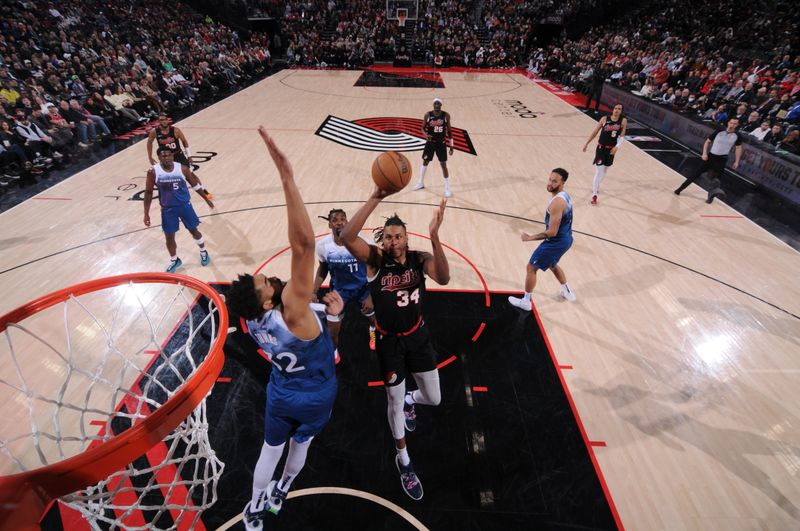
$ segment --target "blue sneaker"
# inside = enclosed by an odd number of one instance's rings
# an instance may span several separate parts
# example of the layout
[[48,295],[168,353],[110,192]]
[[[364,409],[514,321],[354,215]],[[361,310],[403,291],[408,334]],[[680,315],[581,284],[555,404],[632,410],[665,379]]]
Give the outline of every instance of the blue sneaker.
[[171,273],[175,273],[178,268],[182,267],[182,261],[179,257],[174,260],[171,260],[169,265],[166,269],[166,272]]
[[201,250],[200,253],[200,262],[202,266],[207,266],[210,262],[210,256],[207,250]]
[[271,481],[268,486],[267,491],[269,494],[267,499],[269,507],[268,511],[276,516],[280,511],[282,507],[282,504],[286,498],[287,492],[278,488],[277,481]]
[[[409,405],[404,401],[403,405],[403,409],[405,420],[405,426],[407,431],[412,432],[416,429],[416,416],[415,409],[414,405]],[[407,393],[406,395],[411,394]]]
[[411,463],[404,467],[400,462],[399,455],[396,455],[395,460],[397,468],[400,473],[401,485],[408,496],[415,500],[420,500],[423,496],[423,488],[417,476],[414,471]]

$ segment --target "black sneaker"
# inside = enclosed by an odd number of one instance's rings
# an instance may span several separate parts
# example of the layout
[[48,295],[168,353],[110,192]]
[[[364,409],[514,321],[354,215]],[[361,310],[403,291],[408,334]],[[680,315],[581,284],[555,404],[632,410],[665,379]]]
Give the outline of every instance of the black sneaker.
[[[416,416],[415,409],[414,405],[408,405],[404,399],[403,405],[403,409],[405,420],[405,426],[407,431],[412,432],[416,429]],[[406,396],[410,394],[411,393],[406,393]]]
[[396,465],[400,474],[401,485],[408,496],[415,500],[420,500],[423,496],[423,488],[417,476],[414,471],[411,463],[405,466],[401,465],[399,455],[396,455],[395,459]]

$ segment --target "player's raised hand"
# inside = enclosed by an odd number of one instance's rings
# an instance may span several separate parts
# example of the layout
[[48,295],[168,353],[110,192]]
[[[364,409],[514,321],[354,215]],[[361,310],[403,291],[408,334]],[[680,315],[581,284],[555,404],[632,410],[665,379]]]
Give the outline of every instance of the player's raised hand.
[[329,315],[334,315],[338,316],[343,312],[344,308],[344,302],[340,294],[335,290],[331,290],[323,296],[323,302],[326,307],[326,313]]
[[380,200],[392,194],[396,193],[396,191],[382,189],[375,184],[371,197]]
[[435,210],[434,215],[430,223],[429,228],[430,237],[434,237],[438,236],[438,231],[443,221],[447,200],[448,199],[444,198],[440,201],[439,207]]
[[293,175],[292,167],[287,157],[277,146],[274,141],[274,140],[263,125],[258,127],[258,131],[268,150],[282,178],[290,177],[291,178]]

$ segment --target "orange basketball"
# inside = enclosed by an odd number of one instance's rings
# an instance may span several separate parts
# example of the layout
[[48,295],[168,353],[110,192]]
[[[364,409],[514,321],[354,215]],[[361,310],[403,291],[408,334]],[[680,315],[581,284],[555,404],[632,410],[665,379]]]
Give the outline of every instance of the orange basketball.
[[401,190],[407,185],[411,178],[412,174],[411,165],[408,159],[402,154],[395,152],[384,152],[375,159],[372,166],[372,179],[378,187],[384,190],[394,192]]

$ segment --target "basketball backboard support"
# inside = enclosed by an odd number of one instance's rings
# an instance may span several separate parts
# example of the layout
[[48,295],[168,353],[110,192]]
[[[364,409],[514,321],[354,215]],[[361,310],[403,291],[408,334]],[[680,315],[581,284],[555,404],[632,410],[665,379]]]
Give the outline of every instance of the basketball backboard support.
[[400,14],[402,15],[405,9],[406,19],[411,20],[416,20],[418,17],[418,0],[386,0],[386,15],[388,20],[398,20],[398,10],[400,10]]

